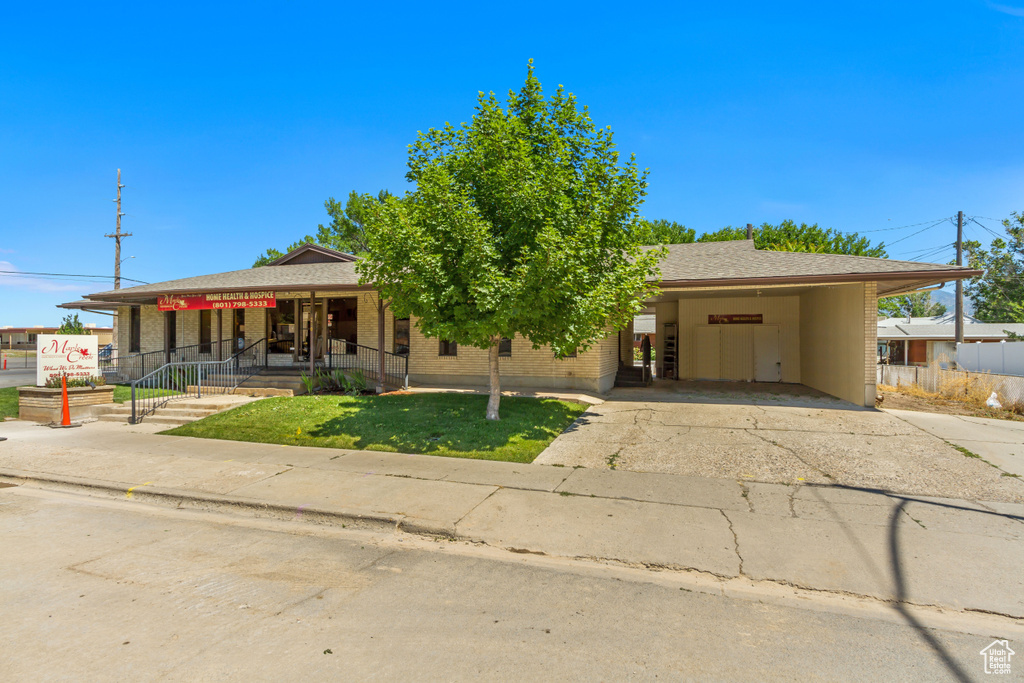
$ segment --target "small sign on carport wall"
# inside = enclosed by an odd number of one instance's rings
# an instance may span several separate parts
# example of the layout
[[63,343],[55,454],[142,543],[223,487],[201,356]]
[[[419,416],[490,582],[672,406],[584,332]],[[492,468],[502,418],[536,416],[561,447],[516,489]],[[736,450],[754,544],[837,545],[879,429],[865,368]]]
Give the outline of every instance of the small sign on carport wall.
[[708,325],[721,324],[763,324],[763,314],[708,314]]

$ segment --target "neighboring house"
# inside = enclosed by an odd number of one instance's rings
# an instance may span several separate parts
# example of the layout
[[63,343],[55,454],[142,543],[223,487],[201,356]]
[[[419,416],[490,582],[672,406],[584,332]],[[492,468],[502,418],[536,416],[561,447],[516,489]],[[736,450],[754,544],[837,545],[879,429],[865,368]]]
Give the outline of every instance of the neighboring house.
[[[903,293],[979,274],[970,268],[854,256],[756,250],[751,240],[671,245],[661,263],[656,292],[645,304],[654,316],[658,378],[797,382],[860,405],[874,406],[878,296]],[[381,337],[385,351],[408,357],[408,380],[420,384],[485,386],[488,378],[487,351],[424,337],[414,319],[395,320],[389,308],[380,307],[373,286],[360,284],[354,256],[306,244],[267,266],[100,292],[63,307],[83,309],[105,307],[118,311],[120,353],[164,352],[186,346],[211,359],[267,339],[267,364],[300,367],[316,361],[328,347],[375,355]],[[611,330],[588,350],[563,359],[516,336],[500,346],[502,386],[606,392],[613,387],[618,368],[632,366],[636,321],[623,330]]]
[[[39,326],[18,328],[10,326],[1,326],[0,331],[0,348],[9,349],[34,349],[36,345],[36,339],[39,334],[56,334],[61,326],[51,327]],[[87,334],[98,336],[98,344],[101,348],[112,342],[112,327],[99,327],[92,323],[88,323],[84,325]]]
[[[877,323],[878,353],[878,362],[898,365],[925,366],[935,362],[942,364],[956,360],[955,327],[955,317],[952,312],[940,316],[928,317],[912,317],[880,318]],[[964,316],[964,342],[999,342],[1009,339],[1007,331],[1024,335],[1024,323],[983,323],[970,316]]]
[[633,323],[633,345],[636,349],[640,349],[644,336],[649,337],[652,346],[656,344],[656,315],[653,313],[645,313],[635,316]]

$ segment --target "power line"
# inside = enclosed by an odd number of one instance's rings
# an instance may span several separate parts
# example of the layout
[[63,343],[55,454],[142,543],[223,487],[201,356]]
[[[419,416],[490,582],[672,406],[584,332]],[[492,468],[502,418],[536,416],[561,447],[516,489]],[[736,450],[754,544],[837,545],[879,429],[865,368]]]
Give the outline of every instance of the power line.
[[860,232],[864,234],[878,232],[900,230],[913,227],[917,227],[929,223],[938,224],[945,220],[950,220],[950,217],[939,219],[934,219],[930,221],[926,221],[919,223],[901,226],[861,231]]
[[936,247],[934,247],[916,252],[910,252],[904,255],[904,257],[910,260],[920,260],[933,258],[946,251],[954,247],[953,243]]
[[967,220],[969,220],[985,230],[991,234],[995,237],[999,239],[1005,239],[1003,236],[989,228],[975,219],[975,217],[971,217]]
[[[0,270],[0,274],[22,276],[34,276],[58,278],[84,278],[106,280],[112,279],[115,276],[107,275],[95,275],[73,274],[38,272]],[[150,283],[129,278],[120,278],[141,284],[150,284]]]
[[882,244],[886,247],[889,247],[912,237],[928,230],[948,220],[948,218],[943,218],[933,223],[922,229],[910,234],[903,237],[888,244]]

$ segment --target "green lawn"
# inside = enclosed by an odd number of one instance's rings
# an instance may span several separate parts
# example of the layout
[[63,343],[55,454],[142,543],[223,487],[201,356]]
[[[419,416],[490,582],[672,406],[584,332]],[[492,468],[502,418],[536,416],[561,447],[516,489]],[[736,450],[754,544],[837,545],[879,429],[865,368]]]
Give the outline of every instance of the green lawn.
[[12,387],[8,388],[0,388],[0,420],[6,417],[17,417],[18,413],[18,391],[17,387]]
[[[113,402],[118,403],[123,403],[131,399],[131,385],[114,385]],[[146,397],[150,397],[156,395],[162,396],[176,394],[180,392],[169,390],[156,390],[156,392],[149,390]]]
[[[0,421],[5,417],[17,417],[18,411],[18,394],[17,387],[0,388]],[[131,396],[131,389],[130,385],[114,385],[113,401],[117,403],[123,403],[130,400]],[[172,391],[162,390],[161,395],[177,393]]]
[[549,443],[587,408],[585,404],[549,399],[506,397],[501,400],[501,421],[491,422],[484,419],[487,397],[481,395],[435,393],[352,397],[342,396],[308,396],[268,398],[163,432],[167,434],[266,443],[401,452],[530,463]]

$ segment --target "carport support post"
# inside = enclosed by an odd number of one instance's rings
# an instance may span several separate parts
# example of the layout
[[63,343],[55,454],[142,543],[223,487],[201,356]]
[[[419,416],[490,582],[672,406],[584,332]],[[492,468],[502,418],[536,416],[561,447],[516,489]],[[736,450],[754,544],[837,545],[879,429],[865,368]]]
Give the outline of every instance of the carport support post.
[[[964,341],[964,333],[963,326],[964,322],[963,305],[963,280],[957,278],[955,288],[955,344],[962,344]],[[959,210],[957,218],[956,266],[963,266],[962,251],[963,223],[963,212]]]

